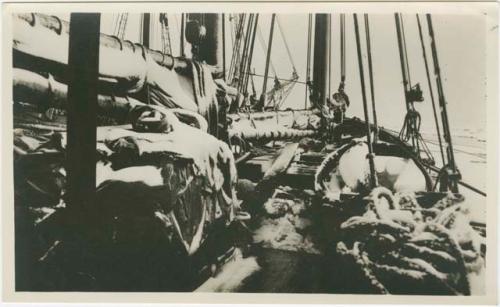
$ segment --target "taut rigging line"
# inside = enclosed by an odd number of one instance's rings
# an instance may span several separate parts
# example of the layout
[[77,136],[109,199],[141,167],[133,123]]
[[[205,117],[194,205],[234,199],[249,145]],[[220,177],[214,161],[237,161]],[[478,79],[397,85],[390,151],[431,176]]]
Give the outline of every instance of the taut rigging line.
[[341,82],[339,88],[344,89],[346,76],[346,72],[345,53],[345,14],[341,14],[340,17],[340,53],[341,73]]
[[371,42],[369,24],[369,19],[368,14],[364,14],[366,41],[367,50],[368,64],[369,74],[370,88],[372,107],[373,120],[374,128],[374,143],[377,143],[379,131],[377,121],[377,117],[375,99],[374,86],[374,82],[372,62],[371,47]]
[[242,57],[241,59],[239,71],[238,84],[238,92],[245,92],[246,90],[244,81],[245,77],[246,69],[248,61],[249,49],[251,39],[252,35],[251,34],[253,22],[255,15],[256,14],[250,14],[249,19],[247,23],[247,27],[244,44]]
[[259,14],[255,14],[254,24],[253,26],[253,30],[251,33],[250,46],[250,50],[249,52],[247,66],[245,71],[244,80],[244,85],[245,91],[244,93],[246,97],[248,94],[248,81],[250,73],[252,62],[256,35],[258,24]]
[[435,163],[432,154],[425,143],[420,133],[421,117],[415,107],[414,102],[418,101],[419,102],[424,100],[418,83],[413,87],[411,83],[410,74],[410,68],[408,58],[404,27],[403,16],[399,13],[395,13],[395,17],[397,38],[400,60],[404,89],[404,94],[407,111],[399,137],[403,142],[407,142],[411,140],[413,151],[418,155],[419,159],[422,150],[431,164]]
[[288,43],[285,35],[280,22],[278,16],[276,16],[276,21],[280,32],[286,49],[288,56],[293,68],[293,71],[296,71],[296,66],[293,59]]
[[420,15],[416,14],[417,23],[418,27],[420,40],[421,44],[423,57],[425,66],[427,80],[428,82],[429,92],[432,104],[434,118],[435,122],[439,145],[442,161],[443,167],[446,163],[445,156],[444,154],[442,142],[440,129],[439,122],[436,109],[436,104],[435,102],[433,89],[429,71],[425,45],[424,43],[422,29],[419,16]]
[[370,169],[370,182],[372,187],[376,187],[378,185],[375,167],[373,148],[373,145],[371,139],[371,133],[368,107],[368,103],[366,97],[366,93],[364,77],[364,72],[362,56],[361,47],[357,14],[353,14],[354,22],[357,53],[359,70],[361,87],[363,106],[366,128],[366,133],[368,149],[368,157]]
[[262,108],[265,106],[266,100],[265,102],[266,97],[267,87],[267,80],[269,71],[269,67],[271,60],[271,53],[273,40],[274,28],[276,14],[272,14],[271,21],[269,39],[267,49],[266,64],[265,71],[264,76],[265,74],[262,91],[259,103],[259,107]]
[[[266,53],[268,49],[267,45],[265,42],[260,26],[257,27],[257,28],[259,40],[261,47],[261,48],[265,54]],[[273,75],[277,76],[275,68],[271,58],[270,59],[270,65],[271,71],[273,74]]]
[[244,32],[244,26],[246,14],[239,14],[239,18],[235,36],[235,40],[233,45],[232,54],[228,76],[229,83],[233,83],[234,79],[238,73],[237,70],[240,64],[241,57],[240,52],[241,42]]
[[307,43],[307,47],[306,76],[305,97],[304,109],[307,109],[309,96],[309,88],[311,80],[310,77],[311,71],[310,67],[311,61],[311,48],[312,42],[311,44],[312,37],[311,32],[312,34],[312,14],[308,14],[308,26]]
[[442,172],[444,177],[441,186],[441,190],[449,187],[451,191],[455,193],[458,192],[458,182],[460,181],[461,177],[455,162],[453,147],[450,130],[445,97],[443,89],[437,52],[436,42],[433,28],[431,14],[426,14],[427,20],[429,36],[431,41],[431,48],[434,67],[435,78],[441,113],[444,138],[448,160],[448,164],[443,167],[446,172]]

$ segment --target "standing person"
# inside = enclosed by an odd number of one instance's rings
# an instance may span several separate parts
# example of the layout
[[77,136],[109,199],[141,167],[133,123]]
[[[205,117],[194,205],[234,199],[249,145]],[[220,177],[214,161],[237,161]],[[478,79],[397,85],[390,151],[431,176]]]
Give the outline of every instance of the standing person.
[[332,96],[333,100],[330,100],[333,107],[334,117],[334,121],[337,123],[342,123],[344,119],[346,110],[350,103],[347,95],[344,91],[342,87],[339,87],[339,88],[338,92],[333,94]]

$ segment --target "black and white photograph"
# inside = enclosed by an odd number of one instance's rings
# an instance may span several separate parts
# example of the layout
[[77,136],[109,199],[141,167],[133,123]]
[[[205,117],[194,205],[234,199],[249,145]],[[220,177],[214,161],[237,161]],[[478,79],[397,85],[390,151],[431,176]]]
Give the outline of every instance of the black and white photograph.
[[12,199],[4,199],[2,205],[12,209],[12,231],[3,235],[13,240],[13,288],[16,293],[96,292],[183,293],[324,294],[450,296],[487,296],[488,275],[496,272],[496,263],[485,261],[497,245],[490,245],[491,200],[499,183],[488,180],[489,168],[496,167],[497,153],[490,154],[489,108],[491,73],[491,33],[498,39],[497,15],[480,7],[459,13],[421,9],[412,12],[396,9],[379,12],[337,9],[292,11],[276,9],[254,10],[182,10],[181,3],[174,12],[144,3],[139,11],[114,6],[115,10],[79,11],[65,8],[9,12],[9,57],[3,75],[9,81],[7,109],[12,119],[6,131],[10,141],[2,143],[13,171],[9,176]]

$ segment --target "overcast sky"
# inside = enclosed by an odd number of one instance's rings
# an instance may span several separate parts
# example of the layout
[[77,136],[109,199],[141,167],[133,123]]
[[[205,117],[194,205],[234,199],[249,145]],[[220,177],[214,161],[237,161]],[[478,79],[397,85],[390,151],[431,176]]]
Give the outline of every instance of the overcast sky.
[[[451,128],[484,128],[486,107],[486,61],[485,18],[480,15],[433,15],[434,27],[446,98],[448,103]],[[370,15],[370,28],[374,74],[375,93],[379,122],[383,126],[399,129],[406,111],[397,44],[394,14]],[[417,105],[423,119],[422,124],[425,130],[434,129],[434,121],[415,15],[404,15],[404,21],[412,83],[420,83],[424,92],[425,101]],[[304,15],[278,15],[293,56],[301,82],[306,80],[307,29],[308,16]],[[363,113],[354,33],[353,18],[349,13],[346,17],[346,91],[352,103],[347,115],[362,117]],[[276,26],[272,54],[272,61],[280,78],[291,78],[292,67],[279,31]],[[340,79],[339,38],[339,15],[332,14],[332,95],[337,88]],[[287,107],[300,108],[304,107],[305,93],[304,85],[298,83],[283,106]],[[174,56],[179,54],[179,35],[180,15],[169,14],[169,21]],[[139,41],[140,14],[129,14],[125,38],[134,41]],[[265,51],[258,38],[254,53],[253,66],[257,74],[263,74],[265,63]],[[117,14],[103,14],[101,24],[102,32],[113,34]],[[161,37],[157,13],[152,16],[154,23],[151,45],[155,49],[161,49]],[[269,36],[270,15],[260,15],[259,26],[266,44]],[[230,63],[231,51],[230,29],[233,25],[227,20],[227,30],[226,59]],[[429,61],[432,66],[425,16],[421,16]],[[364,30],[362,16],[359,17],[363,45],[364,49]],[[262,78],[255,77],[257,89],[261,88]]]

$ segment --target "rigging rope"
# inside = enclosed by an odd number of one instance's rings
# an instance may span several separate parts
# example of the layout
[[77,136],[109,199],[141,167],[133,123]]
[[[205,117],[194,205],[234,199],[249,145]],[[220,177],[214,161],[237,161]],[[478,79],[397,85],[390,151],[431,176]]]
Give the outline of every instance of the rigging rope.
[[[267,52],[267,45],[264,40],[264,39],[260,26],[257,27],[258,31],[258,35],[262,50],[263,50],[264,54],[268,53]],[[270,59],[270,65],[272,73],[276,76],[277,76],[275,68],[273,64],[272,59]]]
[[[274,30],[276,14],[273,13],[271,18],[271,22],[269,34],[268,44],[267,49],[266,59],[265,74],[264,72],[265,78],[262,87],[261,97],[258,105],[257,106],[258,108],[262,108],[266,106],[266,99],[267,87],[268,81],[267,83],[267,78],[269,75],[269,64],[271,64],[272,47],[274,32]],[[276,73],[275,75],[275,83],[277,78]]]
[[366,133],[368,149],[368,153],[367,157],[369,161],[370,169],[370,176],[371,186],[374,187],[378,186],[375,167],[374,158],[373,148],[371,140],[371,135],[369,118],[368,105],[366,97],[366,92],[364,78],[364,73],[362,56],[361,47],[357,14],[353,14],[354,22],[357,51],[358,62],[360,78],[361,88],[363,107],[365,119],[366,129]]
[[[412,140],[415,136],[419,134],[419,132],[421,124],[421,117],[419,113],[417,111],[413,110],[409,110],[405,116],[402,129],[401,130],[399,134],[400,139],[405,142]],[[418,142],[417,145],[418,147]]]
[[170,37],[169,28],[168,18],[166,13],[159,13],[159,18],[161,29],[160,33],[161,33],[162,50],[164,54],[172,54],[171,41]]
[[248,20],[245,34],[245,38],[242,57],[241,59],[239,71],[238,86],[238,91],[241,92],[246,92],[245,75],[247,73],[246,69],[248,61],[249,47],[250,42],[251,38],[252,27],[255,14],[250,14],[249,16],[249,20]]
[[403,44],[403,37],[401,23],[401,17],[399,13],[395,13],[395,17],[397,36],[399,53],[401,69],[402,73],[404,90],[405,98],[405,102],[407,110],[410,110],[410,104],[408,100],[408,93],[409,89],[408,84],[409,83],[408,79],[407,66],[407,59],[405,56],[405,48]]
[[438,60],[436,42],[433,28],[431,14],[426,14],[429,35],[431,42],[431,49],[434,66],[434,71],[441,113],[444,137],[444,140],[446,144],[446,148],[448,163],[446,167],[450,170],[450,174],[448,174],[447,183],[452,192],[458,192],[457,182],[458,182],[461,176],[459,171],[455,162],[452,139],[451,138],[449,123],[447,112],[446,102],[443,90],[439,64]]
[[235,29],[233,20],[236,19],[234,16],[229,15],[230,29],[231,36],[230,37],[231,41],[231,45],[234,46],[235,37],[236,33],[236,29]]
[[403,52],[405,60],[406,69],[407,75],[408,85],[411,90],[412,84],[411,79],[411,75],[409,66],[409,62],[408,57],[406,40],[405,35],[404,22],[402,14],[399,14],[400,21],[401,27],[402,38]]
[[294,71],[296,71],[296,67],[290,50],[287,40],[285,35],[278,17],[278,15],[277,14],[276,19],[277,23],[286,49],[289,59],[292,65]]
[[153,22],[155,19],[155,15],[156,14],[152,13],[149,15],[151,16],[149,25],[150,39],[149,48],[155,49],[155,45],[154,43],[156,42],[155,37],[156,32],[157,28],[157,24],[154,22]]
[[254,69],[253,74],[250,74],[250,78],[251,82],[252,90],[254,97],[257,94],[254,80],[255,71]]
[[[240,23],[239,29],[242,35],[236,35],[237,39],[233,45],[233,55],[230,70],[230,74],[238,75],[238,91],[244,94],[245,100],[248,95],[248,84],[251,77],[252,88],[253,94],[256,94],[254,81],[252,77],[251,69],[255,40],[256,36],[259,36],[260,45],[262,49],[268,49],[264,40],[261,29],[258,23],[259,14],[250,14],[246,23]],[[289,59],[293,67],[293,77],[285,84],[280,84],[277,77],[276,69],[272,61],[269,56],[269,67],[274,75],[275,85],[273,89],[267,93],[262,93],[272,95],[272,100],[275,101],[275,106],[279,107],[290,93],[291,89],[290,82],[296,82],[298,78],[295,65],[282,25],[278,20],[278,25],[284,43],[286,48]],[[236,50],[240,48],[242,39],[244,39],[243,51],[241,53]],[[242,30],[246,27],[246,31]]]
[[113,31],[113,35],[117,36],[118,28],[119,21],[121,17],[121,16],[120,12],[119,14],[115,14],[117,15],[113,17],[113,24],[114,26]]
[[439,144],[440,151],[442,160],[443,167],[446,163],[441,136],[440,128],[436,108],[436,103],[434,97],[433,89],[429,71],[428,63],[427,59],[426,50],[423,38],[422,29],[419,16],[420,15],[416,14],[417,22],[419,33],[420,40],[422,48],[422,52],[425,66],[427,80],[428,82],[429,91],[432,103],[433,112],[436,128]]
[[341,14],[340,17],[340,46],[341,44],[340,52],[341,60],[340,58],[341,64],[341,82],[342,90],[344,87],[345,77],[346,73],[345,56],[345,14]]
[[370,31],[368,14],[365,14],[364,17],[365,27],[366,41],[368,61],[369,76],[370,86],[371,97],[373,117],[374,129],[374,143],[376,143],[378,139],[378,130],[379,132],[377,121],[377,117],[375,100],[374,87],[374,82],[372,62],[371,45]]
[[[473,156],[482,160],[486,161],[486,159],[485,154],[469,152],[461,149],[456,149],[455,147],[454,151],[456,152],[463,153],[468,155]],[[424,139],[427,143],[439,146],[439,143],[429,139]]]
[[[234,46],[232,47],[234,48],[236,32],[236,29],[235,29],[233,20],[235,19],[234,14],[229,14],[228,18],[229,20],[229,25],[230,31],[229,29],[230,35],[230,46]],[[230,82],[232,82],[231,69],[231,64],[230,62],[229,71],[227,72],[226,81],[229,85]],[[231,57],[231,61],[232,61],[233,53],[232,53]]]
[[403,142],[407,142],[411,141],[414,152],[421,158],[422,151],[426,157],[427,163],[434,164],[435,160],[425,141],[420,134],[421,117],[414,104],[417,101],[423,101],[422,92],[421,92],[419,83],[412,87],[410,68],[409,64],[403,17],[401,13],[396,13],[395,16],[398,44],[404,88],[405,99],[407,110],[399,137]]
[[[279,78],[268,76],[268,79],[276,79],[280,81],[288,82],[292,82],[306,85],[307,83],[307,82],[296,79],[294,78],[296,77],[290,78],[292,79]],[[255,73],[255,71],[251,73],[249,73],[249,75],[259,77],[264,77],[264,75]]]
[[308,94],[310,79],[310,74],[311,52],[311,48],[312,42],[311,44],[312,37],[311,32],[312,34],[312,14],[308,14],[308,26],[307,41],[307,45],[306,76],[305,97],[304,109],[307,109],[308,105],[309,93]]
[[[331,95],[331,87],[332,79],[331,74],[332,62],[331,58],[332,58],[332,35],[332,31],[330,30],[329,47],[328,62],[328,99],[330,99]],[[329,30],[332,26],[331,21],[331,15],[330,13],[330,17],[328,20],[328,24]]]
[[[173,14],[175,22],[176,30],[174,33],[176,33],[180,32],[180,37],[182,34],[181,29],[178,17],[177,18],[177,14]],[[179,55],[181,55],[180,49],[181,51],[181,47],[179,44]]]
[[415,153],[419,153],[417,133],[418,133],[417,125],[419,127],[418,121],[420,120],[420,116],[416,110],[415,111],[413,100],[410,99],[411,83],[409,79],[409,68],[408,59],[406,55],[406,45],[402,17],[400,13],[395,13],[395,16],[400,62],[403,80],[405,102],[407,110],[407,114],[405,116],[402,128],[399,135],[402,140],[406,142],[411,140],[413,149]]
[[223,60],[222,67],[222,77],[224,82],[227,82],[226,60],[226,19],[225,14],[221,14],[220,16],[222,20],[222,62]]
[[332,99],[330,100],[334,107],[334,113],[337,115],[334,115],[335,121],[341,123],[343,122],[345,116],[345,112],[350,103],[348,95],[344,92],[345,84],[345,15],[341,13],[340,18],[340,46],[341,78],[340,83],[337,92],[333,94]]
[[[478,153],[474,153],[467,151],[466,151],[459,149],[454,149],[455,152],[458,152],[470,155],[481,159],[486,160],[485,155],[485,154]],[[434,145],[439,146],[439,144],[436,140],[428,138],[422,138],[426,143]],[[399,131],[393,129],[387,128],[383,128],[386,130],[396,135],[399,134]],[[478,147],[470,145],[466,145],[462,144],[459,146],[467,147],[478,148]]]
[[114,23],[115,25],[113,33],[115,36],[123,40],[124,38],[126,28],[128,17],[128,13],[120,13],[119,15],[118,13]]
[[[274,102],[274,110],[279,110],[291,92],[294,87],[297,83],[302,83],[298,80],[299,76],[294,72],[292,79],[286,80],[280,79],[274,76],[275,86],[271,90],[266,93],[266,97],[270,97],[269,103],[266,106],[273,102]],[[285,82],[279,83],[280,80]]]
[[255,14],[253,21],[253,28],[249,34],[250,38],[250,42],[249,51],[247,58],[247,64],[246,68],[244,72],[244,87],[245,91],[244,92],[245,96],[248,96],[248,84],[251,68],[253,56],[254,47],[255,43],[256,29],[258,25],[259,14]]
[[238,72],[237,71],[238,66],[239,68],[240,58],[240,52],[241,40],[243,36],[244,26],[245,21],[246,17],[246,14],[240,14],[239,18],[238,19],[238,26],[235,38],[235,43],[233,44],[232,59],[231,58],[229,73],[228,73],[230,82],[233,83],[234,79]]

